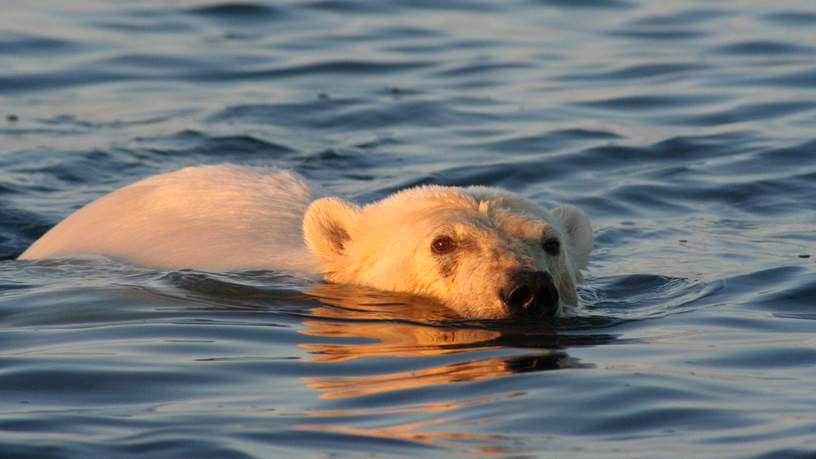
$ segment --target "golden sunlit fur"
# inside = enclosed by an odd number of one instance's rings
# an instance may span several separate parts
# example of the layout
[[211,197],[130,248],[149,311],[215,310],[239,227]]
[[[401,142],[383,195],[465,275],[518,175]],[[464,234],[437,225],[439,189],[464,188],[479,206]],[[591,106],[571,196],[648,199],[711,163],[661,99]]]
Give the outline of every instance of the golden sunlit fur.
[[[477,318],[502,318],[510,315],[498,297],[498,290],[508,283],[508,275],[519,270],[547,271],[552,275],[563,304],[577,305],[576,285],[582,278],[579,270],[586,266],[592,242],[591,226],[585,214],[573,206],[564,206],[548,212],[522,197],[496,188],[424,186],[402,191],[362,208],[334,197],[317,200],[308,207],[304,221],[304,229],[307,245],[321,259],[326,278],[332,282],[363,285],[385,290],[404,292],[438,299],[464,317]],[[442,258],[430,250],[432,241],[441,234],[457,240],[457,250]],[[556,237],[563,241],[560,256],[549,256],[540,248],[543,237]]]
[[[274,169],[224,165],[193,167],[144,179],[100,198],[66,218],[19,256],[22,260],[86,254],[103,255],[162,270],[188,268],[215,270],[265,269],[305,274],[322,274],[331,282],[359,285],[435,298],[462,316],[470,318],[502,318],[510,315],[497,294],[515,270],[546,271],[552,275],[562,304],[577,305],[576,284],[581,281],[580,270],[587,265],[593,234],[586,214],[573,206],[563,206],[548,212],[521,196],[495,188],[427,186],[408,189],[363,207],[335,197],[315,199],[305,181],[294,173]],[[455,241],[456,249],[442,256],[430,250],[433,240],[444,235]],[[561,254],[547,255],[541,245],[544,238],[557,238],[561,243]]]

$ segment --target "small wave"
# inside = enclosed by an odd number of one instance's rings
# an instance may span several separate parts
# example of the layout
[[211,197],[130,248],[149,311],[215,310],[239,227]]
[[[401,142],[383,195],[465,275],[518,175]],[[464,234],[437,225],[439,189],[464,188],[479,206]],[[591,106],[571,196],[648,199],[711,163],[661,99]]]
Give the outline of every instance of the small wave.
[[660,27],[699,26],[702,24],[728,17],[734,16],[735,12],[730,10],[722,9],[709,9],[699,9],[683,10],[668,14],[646,15],[642,16],[631,22],[631,25],[637,27]]
[[676,63],[651,63],[631,65],[621,68],[611,70],[592,73],[573,73],[565,75],[560,79],[567,80],[588,80],[592,81],[640,79],[670,77],[697,72],[711,68],[709,66],[697,63],[686,63],[678,62]]
[[0,54],[5,55],[15,55],[24,54],[28,56],[40,54],[50,54],[63,53],[75,51],[80,47],[78,43],[71,40],[49,36],[44,36],[21,34],[13,34],[3,33],[0,37]]
[[267,20],[272,18],[279,19],[284,16],[283,10],[276,9],[266,4],[250,2],[229,2],[227,3],[218,3],[210,5],[192,8],[187,11],[188,13],[214,19],[230,21],[252,21]]
[[612,110],[641,112],[645,111],[664,110],[673,110],[679,107],[690,107],[717,103],[727,99],[724,95],[699,95],[677,94],[673,95],[663,94],[659,95],[642,95],[618,97],[607,99],[578,102],[579,105]]
[[634,4],[628,1],[622,0],[531,0],[535,5],[549,6],[566,9],[617,9],[630,8],[634,7]]
[[786,26],[795,27],[810,27],[816,25],[816,13],[804,10],[799,10],[795,11],[784,11],[768,13],[761,17],[769,22],[782,24]]
[[673,123],[698,126],[712,126],[733,124],[759,120],[767,120],[794,115],[816,109],[816,101],[797,100],[795,101],[769,102],[740,105],[736,107],[713,113],[703,113],[690,116],[670,119]]
[[725,284],[721,281],[704,281],[650,274],[631,274],[598,278],[593,278],[588,285],[595,293],[591,303],[586,305],[586,309],[592,313],[622,320],[639,320],[660,318],[698,310],[708,304],[703,300],[721,290]]
[[713,50],[713,54],[730,55],[745,55],[749,56],[768,55],[791,55],[802,54],[806,55],[816,53],[816,48],[791,43],[774,41],[744,41],[742,42],[719,46]]
[[631,30],[633,29],[617,30],[607,33],[612,36],[627,38],[638,40],[659,40],[663,41],[678,40],[692,40],[706,38],[710,33],[701,30],[673,28],[669,29],[663,28],[648,28],[642,27],[639,29]]
[[782,73],[778,75],[770,77],[760,77],[756,76],[749,78],[744,78],[723,82],[727,84],[737,84],[749,86],[764,85],[782,88],[786,87],[801,88],[808,88],[806,89],[816,88],[816,67]]

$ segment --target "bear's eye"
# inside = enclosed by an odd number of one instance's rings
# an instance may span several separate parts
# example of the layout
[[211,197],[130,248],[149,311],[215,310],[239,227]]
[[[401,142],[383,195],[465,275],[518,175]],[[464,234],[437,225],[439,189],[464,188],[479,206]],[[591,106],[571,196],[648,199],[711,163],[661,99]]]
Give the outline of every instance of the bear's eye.
[[453,251],[456,247],[456,243],[451,237],[447,236],[439,236],[432,241],[431,247],[432,251],[436,254],[440,255],[449,253]]
[[558,256],[560,252],[560,241],[554,237],[545,239],[542,243],[542,247],[547,254],[551,256]]

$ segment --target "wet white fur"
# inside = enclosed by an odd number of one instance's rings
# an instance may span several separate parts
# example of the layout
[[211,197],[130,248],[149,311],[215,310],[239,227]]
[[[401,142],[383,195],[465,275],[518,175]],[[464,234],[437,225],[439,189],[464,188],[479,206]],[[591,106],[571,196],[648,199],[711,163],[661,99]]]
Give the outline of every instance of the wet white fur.
[[[108,194],[73,213],[20,255],[22,260],[96,253],[159,269],[191,268],[213,270],[267,269],[302,274],[324,274],[327,280],[427,296],[438,299],[465,317],[495,318],[508,316],[497,294],[515,270],[545,270],[553,275],[563,304],[577,304],[575,287],[588,260],[592,244],[592,231],[587,215],[573,206],[563,206],[548,212],[521,196],[497,188],[424,186],[401,191],[382,200],[362,207],[336,197],[316,199],[303,179],[294,173],[275,169],[220,165],[193,167],[148,178]],[[447,258],[434,255],[429,247],[434,238],[441,235],[453,237],[461,247]],[[562,255],[551,257],[541,249],[542,237],[556,237],[562,241]],[[441,265],[455,266],[446,276]]]
[[[403,190],[380,201],[361,207],[335,197],[316,200],[307,210],[304,223],[307,246],[320,257],[326,278],[334,282],[364,285],[384,290],[407,292],[439,299],[463,316],[473,318],[503,318],[509,315],[498,294],[499,290],[509,284],[512,273],[521,270],[536,270],[549,272],[553,276],[563,305],[576,305],[578,301],[575,285],[582,281],[580,270],[586,267],[592,244],[592,229],[588,218],[579,208],[564,205],[549,212],[520,196],[500,189],[476,186],[463,188],[431,185]],[[451,236],[460,246],[448,259],[456,262],[454,274],[446,277],[440,273],[440,263],[444,257],[435,256],[430,249],[433,240],[440,235]],[[541,247],[544,237],[557,237],[562,243],[561,255],[555,257],[547,255]],[[339,228],[349,237],[338,247],[333,239]]]
[[21,255],[19,259],[34,259],[89,254],[99,254],[145,266],[162,269],[194,268],[220,271],[250,269],[270,269],[296,273],[318,273],[321,265],[303,243],[302,223],[305,210],[314,197],[303,179],[294,173],[270,168],[255,168],[226,165],[214,165],[188,168],[147,178],[103,196],[73,213],[38,240]]

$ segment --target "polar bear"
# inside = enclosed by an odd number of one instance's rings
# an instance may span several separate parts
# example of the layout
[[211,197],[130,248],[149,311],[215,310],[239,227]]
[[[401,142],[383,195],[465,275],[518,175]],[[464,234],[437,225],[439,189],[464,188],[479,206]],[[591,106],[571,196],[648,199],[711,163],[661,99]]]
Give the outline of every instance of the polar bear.
[[318,197],[301,176],[286,170],[230,165],[207,165],[187,168],[147,178],[110,193],[77,210],[35,242],[19,258],[23,260],[96,254],[158,269],[192,268],[218,271],[264,269],[323,276],[329,282],[359,285],[437,299],[466,319],[537,318],[557,315],[565,305],[577,305],[576,284],[582,280],[581,270],[587,265],[592,244],[592,229],[586,213],[568,204],[548,211],[518,195],[500,189],[479,186],[461,187],[426,185],[401,191],[363,207],[337,197]]

